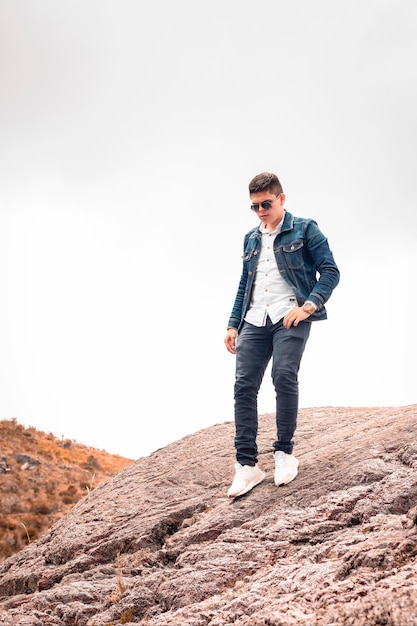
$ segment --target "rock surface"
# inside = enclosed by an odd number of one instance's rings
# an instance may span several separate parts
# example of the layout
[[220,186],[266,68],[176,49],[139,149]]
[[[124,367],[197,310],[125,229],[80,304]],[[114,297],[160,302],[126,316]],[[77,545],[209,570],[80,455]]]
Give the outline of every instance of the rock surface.
[[274,487],[271,444],[274,439],[274,416],[261,416],[259,432],[260,466],[268,473],[265,481],[245,496],[230,502],[225,495],[233,474],[233,424],[229,422],[202,430],[135,462],[81,500],[41,538],[0,564],[0,625],[5,626],[104,626],[135,623],[150,626],[270,626],[397,625],[417,624],[417,405],[397,408],[317,408],[300,410],[295,452],[301,463],[298,477],[286,487]]

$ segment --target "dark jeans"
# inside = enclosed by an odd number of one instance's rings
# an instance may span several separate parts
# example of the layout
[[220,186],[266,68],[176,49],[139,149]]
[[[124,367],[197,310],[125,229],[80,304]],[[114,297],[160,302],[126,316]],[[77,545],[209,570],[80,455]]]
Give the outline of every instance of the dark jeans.
[[280,450],[291,454],[294,445],[293,436],[296,429],[298,408],[298,373],[301,360],[311,327],[311,322],[304,321],[299,323],[297,327],[292,326],[287,330],[283,325],[282,320],[273,325],[268,317],[266,326],[258,327],[246,322],[242,325],[237,339],[236,352],[236,374],[234,394],[235,404],[235,436],[236,458],[241,465],[256,465],[258,452],[256,442],[258,427],[257,395],[267,366],[272,356],[272,378],[276,393],[276,417],[277,439],[273,444],[274,451]]

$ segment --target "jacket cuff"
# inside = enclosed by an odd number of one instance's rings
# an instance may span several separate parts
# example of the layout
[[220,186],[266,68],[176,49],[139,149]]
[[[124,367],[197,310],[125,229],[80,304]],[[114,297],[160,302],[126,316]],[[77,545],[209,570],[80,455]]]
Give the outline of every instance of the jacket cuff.
[[304,301],[307,302],[311,302],[316,308],[316,310],[319,310],[322,306],[322,304],[319,299],[315,295],[311,295]]

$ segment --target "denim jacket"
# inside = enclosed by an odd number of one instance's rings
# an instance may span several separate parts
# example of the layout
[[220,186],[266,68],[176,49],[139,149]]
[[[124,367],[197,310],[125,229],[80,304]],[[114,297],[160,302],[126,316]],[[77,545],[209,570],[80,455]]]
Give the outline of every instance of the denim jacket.
[[[339,281],[340,274],[327,240],[314,220],[296,217],[286,211],[284,217],[281,231],[274,240],[274,252],[278,268],[281,275],[294,290],[299,307],[308,299],[317,305],[317,310],[308,318],[309,322],[328,318],[325,305]],[[245,236],[244,241],[243,267],[238,289],[228,326],[239,330],[248,309],[261,246],[261,233],[258,226],[249,231]]]

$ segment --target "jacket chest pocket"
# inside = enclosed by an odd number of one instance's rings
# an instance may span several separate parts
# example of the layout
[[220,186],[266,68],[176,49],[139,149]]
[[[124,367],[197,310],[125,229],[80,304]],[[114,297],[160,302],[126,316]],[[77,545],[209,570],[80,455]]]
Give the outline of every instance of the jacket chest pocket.
[[303,254],[304,244],[303,240],[296,240],[282,246],[282,249],[287,266],[291,269],[300,269],[304,264]]

